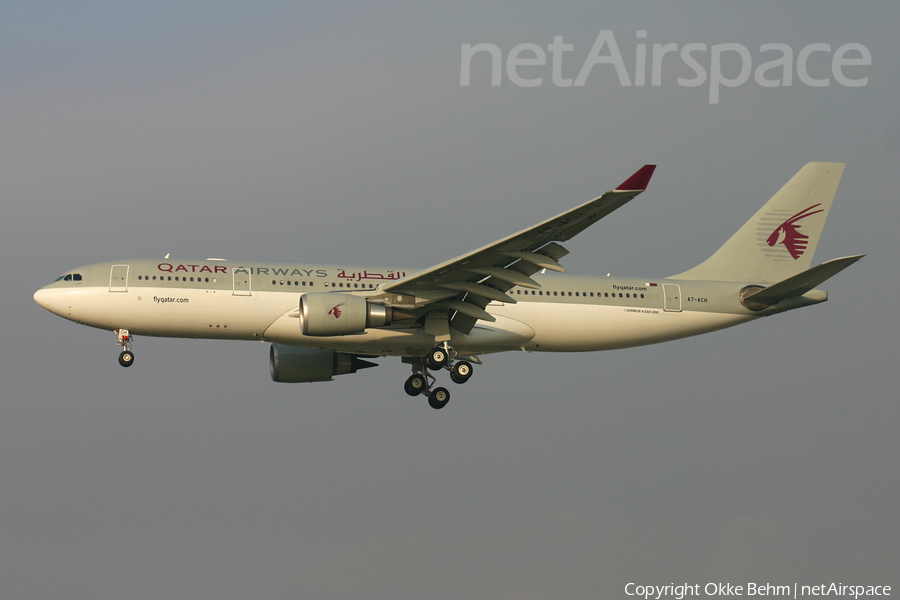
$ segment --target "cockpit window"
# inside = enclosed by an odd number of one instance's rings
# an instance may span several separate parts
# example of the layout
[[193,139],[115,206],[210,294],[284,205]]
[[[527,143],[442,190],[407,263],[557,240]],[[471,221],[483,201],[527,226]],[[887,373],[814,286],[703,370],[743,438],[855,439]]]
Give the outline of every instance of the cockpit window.
[[76,281],[81,281],[82,279],[82,278],[81,274],[75,273],[77,274],[73,274],[73,280]]
[[58,278],[53,281],[56,282],[63,280],[64,276],[59,276]]
[[66,274],[64,278],[64,281],[71,281],[72,279],[72,275],[70,274]]
[[73,274],[67,274],[63,276],[58,277],[54,282],[63,281],[82,281],[82,275],[77,273]]

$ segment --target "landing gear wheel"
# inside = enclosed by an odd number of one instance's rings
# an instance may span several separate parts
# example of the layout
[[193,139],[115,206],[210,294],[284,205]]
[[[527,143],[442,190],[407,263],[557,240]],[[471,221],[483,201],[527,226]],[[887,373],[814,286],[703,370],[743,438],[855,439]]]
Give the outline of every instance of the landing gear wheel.
[[123,367],[128,367],[132,365],[134,360],[134,354],[128,350],[124,350],[119,356],[118,360],[119,364]]
[[430,392],[428,400],[429,405],[434,409],[440,409],[444,407],[449,400],[450,395],[447,389],[439,386]]
[[425,377],[421,374],[415,373],[407,379],[404,385],[404,389],[408,395],[415,396],[424,393],[427,388],[427,382]]
[[454,364],[451,369],[451,379],[454,383],[461,384],[466,382],[472,375],[473,369],[471,364],[466,361],[459,361]]
[[134,355],[131,351],[131,346],[132,338],[129,331],[125,329],[118,329],[113,332],[117,334],[117,345],[123,347],[123,350],[119,356],[118,361],[122,367],[128,367],[132,365],[134,360]]
[[447,364],[449,359],[449,354],[443,347],[436,347],[427,355],[426,360],[428,367],[432,370],[439,370]]

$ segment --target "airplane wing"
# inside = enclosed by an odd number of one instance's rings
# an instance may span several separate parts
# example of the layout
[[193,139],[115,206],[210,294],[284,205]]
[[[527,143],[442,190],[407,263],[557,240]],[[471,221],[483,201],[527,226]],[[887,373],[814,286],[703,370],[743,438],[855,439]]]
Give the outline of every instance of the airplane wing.
[[431,309],[444,310],[452,314],[451,327],[468,334],[477,320],[495,321],[484,309],[492,300],[513,303],[517,302],[505,292],[516,286],[538,289],[539,285],[529,276],[539,270],[546,269],[562,272],[563,268],[558,261],[569,252],[556,242],[568,240],[644,191],[655,169],[655,165],[645,165],[619,186],[595,199],[536,225],[471,252],[385,285],[381,290],[394,294],[403,294],[416,299],[413,309],[426,305]]

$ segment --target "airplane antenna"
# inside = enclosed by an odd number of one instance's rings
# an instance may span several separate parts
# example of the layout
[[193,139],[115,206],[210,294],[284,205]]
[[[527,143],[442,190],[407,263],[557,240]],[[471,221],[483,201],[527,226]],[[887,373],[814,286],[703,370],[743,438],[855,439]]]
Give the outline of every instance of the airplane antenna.
[[170,255],[170,253],[167,253],[164,258],[165,259],[169,259]]

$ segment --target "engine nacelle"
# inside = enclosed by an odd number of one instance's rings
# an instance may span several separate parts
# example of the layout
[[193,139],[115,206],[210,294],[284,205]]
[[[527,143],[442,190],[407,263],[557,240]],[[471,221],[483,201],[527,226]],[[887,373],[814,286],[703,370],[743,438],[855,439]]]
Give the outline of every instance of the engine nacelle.
[[273,381],[291,383],[302,382],[331,381],[333,376],[350,373],[354,373],[358,370],[376,366],[378,364],[363,360],[353,355],[322,350],[302,348],[277,344],[273,344],[270,348],[270,372]]
[[301,295],[300,304],[300,325],[303,335],[312,336],[335,336],[357,334],[364,332],[366,328],[388,326],[392,321],[392,310],[388,307],[371,303],[363,297],[353,295],[336,293],[309,293]]

